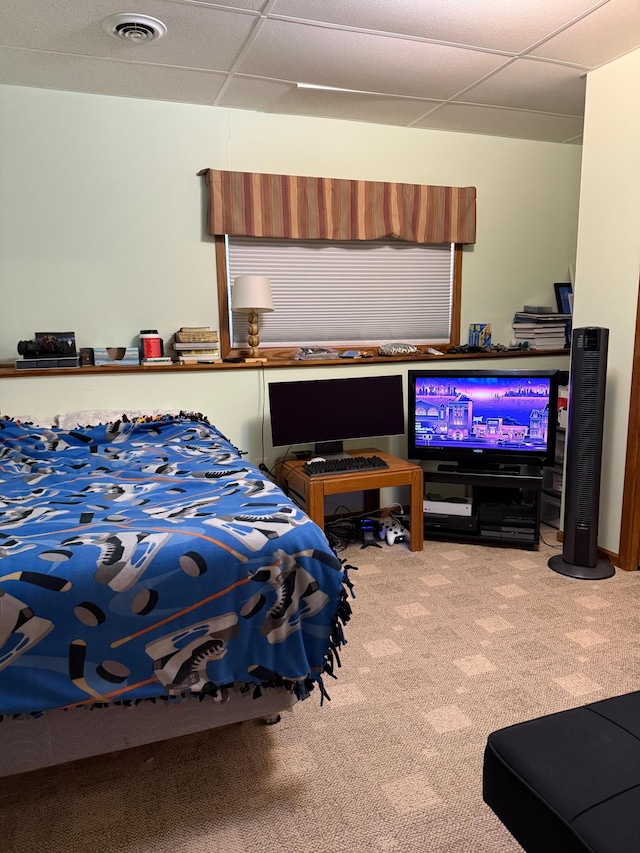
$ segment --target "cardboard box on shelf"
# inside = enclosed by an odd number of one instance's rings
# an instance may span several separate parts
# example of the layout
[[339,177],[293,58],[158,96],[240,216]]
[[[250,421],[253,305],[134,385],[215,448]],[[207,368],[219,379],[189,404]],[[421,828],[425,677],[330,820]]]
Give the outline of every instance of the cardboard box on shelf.
[[473,323],[469,325],[468,345],[470,346],[491,347],[491,327],[489,323]]
[[95,366],[139,365],[140,361],[139,351],[137,347],[94,347],[94,362]]

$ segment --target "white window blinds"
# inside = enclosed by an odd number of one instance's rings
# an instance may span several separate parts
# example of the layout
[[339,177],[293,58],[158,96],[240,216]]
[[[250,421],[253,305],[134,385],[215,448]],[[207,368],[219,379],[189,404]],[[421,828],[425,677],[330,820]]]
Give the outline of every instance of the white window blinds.
[[[295,240],[241,237],[227,237],[227,275],[231,287],[236,276],[248,274],[263,275],[270,278],[275,311],[260,316],[260,341],[262,346],[285,347],[316,345],[344,346],[352,344],[373,345],[393,341],[418,344],[448,342],[450,338],[453,286],[454,244],[428,245],[396,241],[353,241]],[[246,346],[247,328],[246,313],[230,316],[232,347]]]

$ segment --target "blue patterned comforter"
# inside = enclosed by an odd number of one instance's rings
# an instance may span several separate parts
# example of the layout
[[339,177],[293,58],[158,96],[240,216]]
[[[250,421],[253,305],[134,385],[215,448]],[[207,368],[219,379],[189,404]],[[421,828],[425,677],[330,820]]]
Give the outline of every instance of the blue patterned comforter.
[[74,430],[44,429],[0,419],[0,715],[40,712],[66,706],[221,692],[229,684],[258,685],[285,684],[303,696],[324,670],[331,671],[334,652],[343,640],[341,625],[348,617],[344,571],[321,530],[254,466],[243,460],[234,446],[202,416],[189,416],[134,423],[119,422]]

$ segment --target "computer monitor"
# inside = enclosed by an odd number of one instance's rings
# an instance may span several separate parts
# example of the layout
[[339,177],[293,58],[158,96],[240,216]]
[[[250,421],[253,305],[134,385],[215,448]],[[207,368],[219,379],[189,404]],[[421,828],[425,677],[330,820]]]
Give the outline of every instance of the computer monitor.
[[269,396],[272,442],[274,447],[313,443],[315,455],[326,456],[343,452],[343,440],[404,434],[405,426],[402,375],[384,375],[342,379],[308,380],[269,383]]
[[415,370],[408,373],[408,455],[409,459],[452,461],[463,467],[482,468],[498,465],[553,465],[555,453],[555,433],[557,414],[558,371],[548,370]]

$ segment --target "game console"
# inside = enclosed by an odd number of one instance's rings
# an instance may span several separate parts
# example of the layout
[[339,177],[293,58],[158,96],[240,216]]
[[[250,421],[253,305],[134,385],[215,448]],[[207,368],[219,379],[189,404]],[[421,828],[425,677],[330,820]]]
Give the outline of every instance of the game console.
[[484,527],[480,529],[480,536],[493,539],[501,539],[525,541],[535,541],[535,529],[533,528],[502,526],[504,527]]
[[536,512],[534,507],[527,505],[494,504],[496,505],[481,505],[479,515],[479,529],[481,537],[517,541],[534,542],[536,538]]
[[410,533],[402,524],[393,518],[390,517],[380,520],[378,534],[380,539],[386,539],[388,545],[392,545],[398,542],[408,542],[410,538]]
[[479,514],[480,526],[490,528],[519,527],[534,527],[536,520],[536,513],[534,507],[526,505],[492,504],[485,504],[480,507]]
[[423,502],[423,512],[427,515],[457,515],[469,517],[472,515],[472,498],[458,497],[441,498],[439,495],[437,499],[427,497]]

